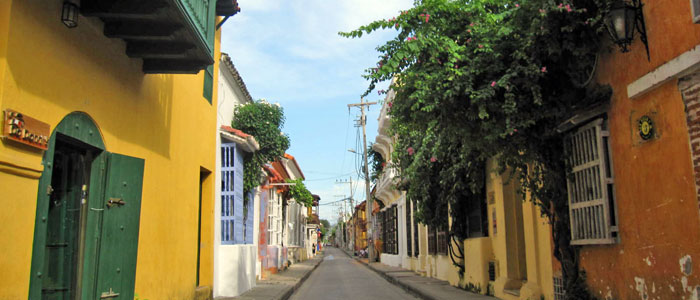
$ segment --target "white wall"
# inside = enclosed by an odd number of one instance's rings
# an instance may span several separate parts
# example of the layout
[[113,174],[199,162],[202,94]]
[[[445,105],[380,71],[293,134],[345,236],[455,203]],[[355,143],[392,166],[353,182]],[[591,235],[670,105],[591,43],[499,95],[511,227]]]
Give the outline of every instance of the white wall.
[[256,286],[256,279],[257,245],[250,244],[248,245],[218,245],[218,261],[215,265],[214,297],[232,297],[237,296],[250,289]]
[[253,206],[254,212],[254,233],[253,244],[243,245],[221,245],[221,165],[222,161],[220,149],[222,141],[219,129],[222,125],[230,126],[233,116],[234,107],[247,102],[241,90],[230,75],[227,70],[219,69],[218,109],[216,137],[217,144],[215,180],[214,234],[215,238],[214,255],[214,284],[213,291],[215,297],[224,296],[232,297],[240,294],[255,286],[256,270],[259,270],[257,256],[259,214],[259,197],[255,197],[258,201],[255,201]]

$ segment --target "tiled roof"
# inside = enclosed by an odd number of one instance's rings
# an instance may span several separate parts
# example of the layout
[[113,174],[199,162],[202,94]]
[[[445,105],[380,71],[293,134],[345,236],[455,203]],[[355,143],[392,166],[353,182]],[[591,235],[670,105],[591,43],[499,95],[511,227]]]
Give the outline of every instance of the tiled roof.
[[244,95],[246,102],[254,102],[241,76],[235,67],[229,55],[225,53],[222,53],[222,62],[225,67],[224,69],[228,71],[234,79]]
[[231,127],[229,126],[223,125],[222,124],[221,129],[225,131],[233,134],[238,136],[242,138],[247,138],[252,136],[248,134],[247,134],[240,130]]
[[291,155],[287,153],[285,153],[284,156],[286,158],[293,161],[300,174],[302,178],[302,180],[305,180],[305,177],[302,170],[301,169],[295,158]]

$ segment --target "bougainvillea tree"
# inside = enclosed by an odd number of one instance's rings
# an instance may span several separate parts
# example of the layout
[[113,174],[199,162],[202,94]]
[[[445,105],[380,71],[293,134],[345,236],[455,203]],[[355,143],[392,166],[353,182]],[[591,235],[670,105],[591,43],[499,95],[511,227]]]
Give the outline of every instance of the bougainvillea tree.
[[371,81],[367,93],[372,92],[377,83],[395,78],[391,88],[397,93],[391,105],[392,133],[398,137],[392,159],[400,174],[400,186],[410,198],[418,201],[420,221],[431,226],[446,227],[447,218],[443,216],[449,204],[454,222],[449,233],[458,238],[468,238],[468,224],[465,214],[470,201],[484,201],[485,170],[488,158],[498,161],[498,171],[520,182],[521,192],[536,203],[552,224],[555,243],[555,255],[562,263],[568,297],[572,299],[588,297],[582,287],[575,248],[570,245],[566,188],[566,172],[565,151],[561,133],[556,131],[557,125],[578,111],[609,100],[610,88],[591,83],[590,77],[602,39],[602,17],[609,6],[609,0],[422,0],[393,18],[375,21],[354,31],[340,34],[347,37],[357,37],[382,29],[398,30],[397,37],[377,47],[381,54],[376,67],[369,68],[365,77]]

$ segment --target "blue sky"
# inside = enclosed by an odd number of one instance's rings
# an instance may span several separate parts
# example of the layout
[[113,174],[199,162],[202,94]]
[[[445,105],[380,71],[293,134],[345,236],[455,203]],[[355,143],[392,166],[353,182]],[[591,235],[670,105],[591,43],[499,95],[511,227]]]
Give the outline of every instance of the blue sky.
[[[349,195],[349,184],[335,184],[336,179],[347,179],[351,176],[356,180],[355,154],[349,153],[347,149],[356,147],[357,129],[352,125],[359,114],[359,109],[355,108],[348,113],[347,104],[359,102],[361,94],[366,90],[368,83],[362,76],[365,69],[377,63],[378,52],[374,48],[395,36],[396,31],[387,30],[364,36],[360,39],[348,39],[336,35],[340,31],[349,31],[374,20],[394,17],[402,10],[412,7],[412,0],[315,0],[293,1],[271,0],[238,0],[241,12],[229,19],[223,27],[222,51],[229,54],[254,99],[264,98],[271,102],[278,102],[284,107],[286,119],[284,131],[291,138],[291,147],[287,152],[296,158],[306,177],[306,185],[312,193],[320,195],[322,204],[339,199],[336,195]],[[377,120],[380,106],[376,105],[368,112],[367,143],[373,142],[377,133]],[[339,206],[321,205],[321,217],[335,223]],[[364,199],[364,181],[356,187],[355,199]],[[369,95],[366,100],[373,101],[382,100],[376,92]]]

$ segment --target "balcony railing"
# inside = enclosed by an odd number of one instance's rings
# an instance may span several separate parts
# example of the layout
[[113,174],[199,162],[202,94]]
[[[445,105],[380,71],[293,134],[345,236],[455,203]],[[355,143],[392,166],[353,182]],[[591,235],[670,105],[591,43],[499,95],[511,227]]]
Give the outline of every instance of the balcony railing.
[[143,59],[143,73],[196,73],[214,63],[214,42],[216,30],[216,15],[232,15],[239,11],[236,1],[210,0],[81,0],[81,13],[85,16],[100,18],[104,23],[104,35],[111,38],[120,38],[126,42],[126,53],[129,57]]

